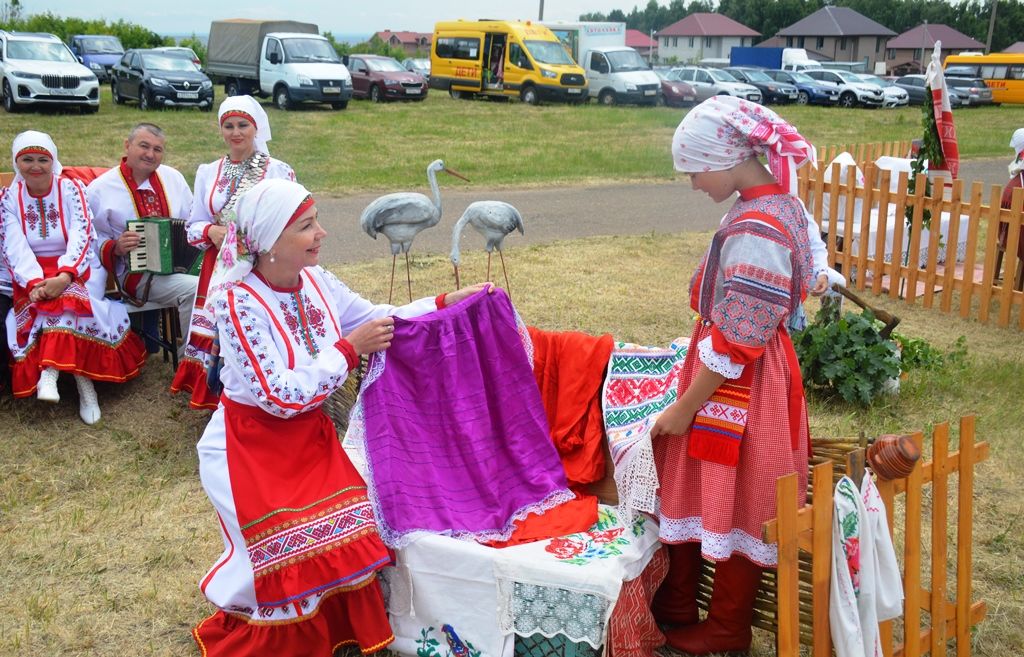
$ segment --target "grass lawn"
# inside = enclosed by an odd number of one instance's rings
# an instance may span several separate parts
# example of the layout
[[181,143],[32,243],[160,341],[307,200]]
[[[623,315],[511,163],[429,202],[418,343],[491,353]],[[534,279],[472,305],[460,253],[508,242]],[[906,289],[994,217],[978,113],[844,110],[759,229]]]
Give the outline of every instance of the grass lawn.
[[[194,445],[204,427],[205,415],[187,409],[183,399],[169,396],[170,367],[153,357],[141,379],[124,386],[98,385],[104,416],[102,424],[90,428],[78,421],[73,384],[61,378],[63,402],[49,406],[33,400],[0,399],[0,423],[7,427],[0,468],[0,655],[193,655],[189,627],[210,612],[196,584],[222,550],[214,516],[199,483]],[[814,397],[809,411],[814,435],[843,436],[922,429],[945,420],[955,421],[962,414],[977,413],[979,437],[992,443],[991,458],[978,468],[974,550],[976,595],[989,601],[989,617],[974,633],[974,655],[996,657],[1024,652],[1024,547],[1022,486],[1024,473],[1019,427],[1024,426],[1024,380],[1021,376],[1024,356],[1006,345],[1020,344],[1020,334],[882,300],[880,304],[903,317],[902,332],[948,350],[959,335],[967,335],[967,355],[962,364],[937,371],[913,371],[898,395],[867,410]],[[613,333],[618,339],[661,345],[691,330],[682,289],[708,241],[708,234],[593,238],[508,250],[513,299],[526,322],[548,329]],[[382,259],[336,269],[343,279],[372,300],[386,296],[388,260]],[[414,258],[414,292],[432,294],[450,287],[451,267],[443,256],[421,256]],[[483,278],[484,256],[471,253],[462,267],[465,280]],[[761,634],[756,655],[771,655],[770,637]]]
[[[285,113],[265,102],[275,139],[269,144],[273,155],[293,165],[300,181],[317,193],[338,194],[421,185],[425,166],[438,157],[469,177],[474,184],[486,187],[593,183],[613,181],[670,180],[673,176],[668,143],[685,110],[662,108],[582,106],[527,106],[517,102],[456,101],[441,93],[433,93],[423,102],[376,105],[366,101],[352,101],[345,111],[332,111],[326,106],[311,105]],[[194,109],[140,112],[135,105],[115,106],[110,99],[109,88],[104,88],[100,113],[88,116],[55,112],[5,115],[0,123],[0,144],[7,145],[21,130],[36,129],[52,134],[64,164],[116,165],[127,130],[139,120],[156,122],[170,135],[166,163],[181,170],[190,182],[198,165],[213,160],[225,150],[217,130],[215,112],[204,113]],[[775,106],[778,111],[816,145],[902,140],[920,136],[920,107],[886,110]],[[1021,125],[1022,113],[1017,106],[957,110],[955,116],[962,157],[1007,156],[1008,135]]]

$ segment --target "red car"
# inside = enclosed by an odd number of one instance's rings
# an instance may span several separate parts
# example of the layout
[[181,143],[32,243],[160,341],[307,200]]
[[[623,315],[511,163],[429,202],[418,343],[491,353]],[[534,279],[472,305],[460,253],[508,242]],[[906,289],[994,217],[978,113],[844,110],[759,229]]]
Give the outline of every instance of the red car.
[[674,107],[688,107],[695,104],[697,94],[692,85],[679,79],[678,71],[654,70],[661,80],[661,92],[658,99],[658,104]]
[[423,76],[406,70],[398,61],[390,57],[367,54],[349,55],[347,65],[351,74],[354,98],[368,98],[376,103],[391,100],[408,100],[423,101],[427,95],[427,84]]

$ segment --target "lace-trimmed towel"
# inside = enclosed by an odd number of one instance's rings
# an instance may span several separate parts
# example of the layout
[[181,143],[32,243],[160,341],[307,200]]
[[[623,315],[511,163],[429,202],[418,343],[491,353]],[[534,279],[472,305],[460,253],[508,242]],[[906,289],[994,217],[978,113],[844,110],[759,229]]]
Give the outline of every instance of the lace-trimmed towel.
[[492,294],[482,292],[454,306],[411,319],[396,318],[394,339],[388,351],[372,355],[358,404],[371,492],[382,538],[393,548],[405,545],[413,532],[424,531],[480,541],[506,541],[514,529],[513,521],[572,499],[559,457],[549,438],[549,427],[515,312],[507,295],[499,290]]
[[602,402],[606,432],[614,467],[614,476],[619,497],[619,507],[625,518],[629,519],[632,509],[655,514],[658,483],[650,436],[650,431],[661,412],[676,399],[678,378],[689,347],[689,338],[678,338],[666,348],[648,347],[618,341],[612,353],[602,394]]

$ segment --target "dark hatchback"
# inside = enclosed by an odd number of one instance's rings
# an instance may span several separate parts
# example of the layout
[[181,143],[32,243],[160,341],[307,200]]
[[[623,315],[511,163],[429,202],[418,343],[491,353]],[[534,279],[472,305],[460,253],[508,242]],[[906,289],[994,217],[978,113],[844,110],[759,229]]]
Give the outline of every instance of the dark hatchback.
[[347,64],[352,80],[354,98],[367,98],[375,102],[381,102],[391,100],[408,100],[423,101],[427,96],[428,88],[426,80],[420,74],[408,71],[395,59],[378,55],[359,54],[349,55]]
[[137,101],[140,109],[168,107],[198,107],[204,111],[212,110],[214,102],[213,83],[187,58],[175,56],[148,49],[133,49],[125,52],[120,62],[111,70],[111,87],[114,103],[121,104],[129,100]]
[[756,87],[761,91],[763,103],[793,103],[798,101],[798,88],[794,85],[778,81],[765,73],[764,69],[735,67],[727,67],[725,70],[738,80]]
[[764,70],[765,74],[779,82],[790,84],[797,88],[797,104],[805,105],[809,104],[828,105],[837,105],[839,98],[839,87],[833,83],[817,80],[802,72],[774,69],[776,70]]
[[696,100],[696,91],[690,84],[679,79],[679,72],[675,70],[654,69],[661,81],[661,92],[657,102],[662,105],[673,107],[688,107],[694,105]]

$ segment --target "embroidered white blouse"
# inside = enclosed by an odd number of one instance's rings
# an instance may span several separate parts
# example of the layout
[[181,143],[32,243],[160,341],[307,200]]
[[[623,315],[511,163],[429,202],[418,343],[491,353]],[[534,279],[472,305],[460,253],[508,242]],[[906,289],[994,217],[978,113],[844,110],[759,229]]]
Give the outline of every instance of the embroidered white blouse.
[[349,373],[346,357],[335,345],[357,327],[369,320],[388,316],[411,317],[434,311],[437,307],[434,298],[424,298],[403,306],[371,303],[352,291],[329,272],[318,266],[303,269],[298,287],[291,289],[273,288],[254,272],[220,299],[214,308],[225,365],[220,374],[226,396],[234,401],[257,407],[275,416],[286,417],[314,409],[343,384]]
[[[229,157],[225,156],[216,161],[198,166],[194,184],[194,199],[187,229],[189,243],[198,248],[205,249],[212,245],[206,237],[206,229],[216,223],[215,218],[231,197],[237,180],[225,174],[225,165],[229,164]],[[271,157],[264,178],[295,180],[295,173],[288,164]]]

